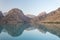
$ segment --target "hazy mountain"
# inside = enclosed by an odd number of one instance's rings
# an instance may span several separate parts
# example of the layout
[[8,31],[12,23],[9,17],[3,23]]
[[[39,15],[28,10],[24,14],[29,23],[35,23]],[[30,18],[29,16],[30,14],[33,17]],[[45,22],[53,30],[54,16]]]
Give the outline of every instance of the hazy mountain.
[[3,15],[5,16],[9,13],[6,12],[4,12]]
[[26,16],[30,18],[34,18],[35,16],[36,15],[27,14]]
[[47,13],[46,12],[42,12],[37,16],[38,20],[43,20],[47,15]]
[[36,24],[40,24],[40,21],[43,20],[44,20],[44,19],[47,15],[47,13],[46,12],[42,12],[38,14],[38,15],[31,19],[31,23],[35,25]]

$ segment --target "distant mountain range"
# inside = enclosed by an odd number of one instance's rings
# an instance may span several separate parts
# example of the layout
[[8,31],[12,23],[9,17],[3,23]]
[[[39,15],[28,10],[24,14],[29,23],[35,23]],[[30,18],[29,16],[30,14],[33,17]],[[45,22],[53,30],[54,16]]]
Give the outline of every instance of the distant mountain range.
[[55,23],[53,22],[57,23],[60,22],[60,8],[59,8],[55,10],[50,12],[51,13],[42,12],[37,15],[38,16],[27,14],[28,15],[24,15],[23,11],[17,8],[14,8],[9,11],[4,13],[6,14],[4,16],[0,10],[0,24],[12,24],[23,23],[27,23],[34,24],[35,26],[35,24],[48,23]]
[[31,22],[32,19],[32,21],[41,22],[60,22],[60,8],[59,8],[55,10],[50,12],[51,13],[42,12],[38,15],[37,16],[31,15],[30,14],[24,15],[24,13],[22,12],[23,11],[17,8],[14,8],[4,14],[7,16],[4,16],[3,15],[1,11],[0,12],[0,19],[3,17],[2,22],[3,23],[12,23],[17,22],[15,23],[20,22]]

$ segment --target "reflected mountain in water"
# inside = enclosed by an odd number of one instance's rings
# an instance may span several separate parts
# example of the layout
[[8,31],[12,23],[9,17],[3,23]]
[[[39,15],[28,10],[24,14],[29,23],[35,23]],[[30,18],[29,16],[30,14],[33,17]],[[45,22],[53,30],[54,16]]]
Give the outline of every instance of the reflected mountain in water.
[[17,36],[21,35],[25,28],[27,28],[29,26],[29,22],[30,18],[24,15],[22,11],[23,10],[17,9],[19,8],[15,8],[7,12],[7,15],[2,18],[0,22],[0,26],[1,24],[0,29],[2,32],[2,29],[5,29],[8,33],[9,34],[12,36]]
[[[4,16],[1,10],[0,13],[0,22]],[[0,24],[0,34],[3,28]]]
[[11,25],[13,24],[8,24],[2,25],[0,26],[4,27],[4,28],[9,35],[14,36],[18,36],[22,34],[24,30],[30,26],[29,24],[23,23],[18,23],[20,24],[15,24]]
[[[46,34],[46,32],[49,32],[59,37],[60,37],[60,28],[58,28],[60,25],[58,24],[47,24],[41,25],[41,24],[37,26],[39,27],[32,26],[29,24],[23,23],[19,23],[21,24],[11,25],[13,24],[1,25],[2,26],[3,26],[7,33],[12,36],[14,37],[19,36],[23,33],[24,30],[30,31],[31,30],[37,29],[41,32]],[[33,28],[32,29],[32,27],[33,27]],[[0,29],[0,31],[1,31],[1,30]]]
[[[47,13],[43,12],[44,13],[38,16],[33,16],[33,19],[32,16],[29,15],[29,17],[25,15],[24,15],[22,11],[16,8],[13,9],[7,12],[7,15],[3,17],[0,21],[0,33],[4,31],[5,32],[6,32],[10,35],[14,37],[19,36],[24,32],[24,30],[30,31],[31,30],[37,29],[41,32],[44,33],[49,32],[59,37],[60,37],[60,23],[56,23],[60,21],[58,20],[60,17],[59,13],[60,15],[60,10],[57,10],[55,13],[55,11],[50,14],[45,14]],[[59,18],[57,18],[56,14],[57,15],[58,15]],[[56,18],[58,19],[56,20],[55,21]],[[48,19],[51,18],[50,20]],[[52,18],[53,20],[51,20]],[[53,15],[52,16],[52,14],[53,14]],[[49,15],[49,16],[48,17],[48,15]],[[29,18],[30,17],[32,18]],[[45,18],[46,18],[46,19],[45,20]],[[47,22],[47,20],[48,20],[48,21]],[[54,22],[53,23],[53,21],[54,21]],[[54,18],[54,19],[53,19],[53,18]]]
[[60,24],[44,24],[44,25],[47,29],[47,31],[59,37],[60,37]]

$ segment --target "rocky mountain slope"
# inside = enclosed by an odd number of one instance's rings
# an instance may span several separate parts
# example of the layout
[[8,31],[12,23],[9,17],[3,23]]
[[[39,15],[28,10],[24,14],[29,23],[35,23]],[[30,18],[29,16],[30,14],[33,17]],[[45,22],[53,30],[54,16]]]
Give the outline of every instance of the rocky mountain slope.
[[3,18],[2,23],[3,23],[7,24],[5,23],[9,24],[11,24],[9,23],[13,24],[21,22],[29,22],[30,18],[24,15],[22,11],[23,10],[21,10],[17,8],[13,8],[15,9],[10,9],[12,10],[8,11],[7,15]]
[[47,17],[43,18],[45,19],[41,21],[44,22],[60,22],[60,8],[57,9],[47,14]]

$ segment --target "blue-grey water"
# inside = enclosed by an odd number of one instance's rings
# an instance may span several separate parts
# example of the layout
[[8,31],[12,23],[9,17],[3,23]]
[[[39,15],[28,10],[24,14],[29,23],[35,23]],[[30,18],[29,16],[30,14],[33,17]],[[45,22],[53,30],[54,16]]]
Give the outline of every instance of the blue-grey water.
[[48,32],[46,33],[42,33],[36,29],[34,30],[29,30],[31,31],[24,30],[24,31],[20,36],[14,37],[10,36],[7,32],[2,32],[0,35],[0,40],[60,40],[60,38],[57,36]]
[[52,24],[40,25],[41,24],[37,25],[35,25],[31,26],[30,24],[19,23],[21,24],[11,25],[13,24],[0,25],[0,40],[60,40],[60,24]]

